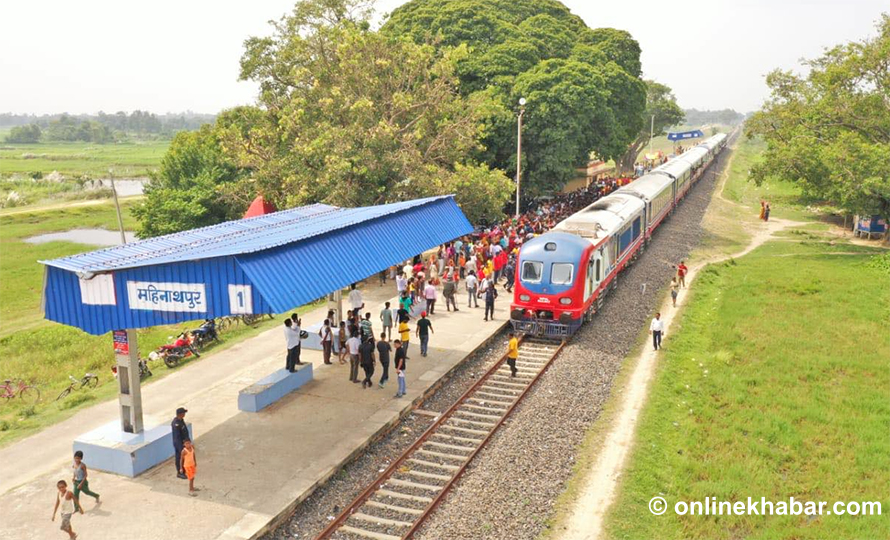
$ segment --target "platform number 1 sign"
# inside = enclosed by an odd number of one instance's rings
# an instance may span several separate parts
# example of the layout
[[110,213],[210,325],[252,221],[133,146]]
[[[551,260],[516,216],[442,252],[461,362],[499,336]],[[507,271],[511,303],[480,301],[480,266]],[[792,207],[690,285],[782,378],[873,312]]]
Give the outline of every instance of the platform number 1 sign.
[[252,299],[252,289],[250,285],[234,285],[230,284],[228,287],[229,297],[229,310],[231,314],[253,314]]

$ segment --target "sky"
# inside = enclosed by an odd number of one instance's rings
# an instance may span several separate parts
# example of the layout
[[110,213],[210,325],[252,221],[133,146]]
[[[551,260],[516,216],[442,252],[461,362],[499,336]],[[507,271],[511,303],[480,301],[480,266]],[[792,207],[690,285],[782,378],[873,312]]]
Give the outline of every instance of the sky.
[[[31,0],[24,2],[4,2],[0,14],[0,112],[29,113],[86,113],[146,110],[157,113],[191,111],[211,114],[229,107],[254,102],[258,88],[251,82],[238,81],[239,61],[246,37],[270,34],[268,21],[279,18],[291,9],[295,0],[156,0],[147,3],[116,0]],[[629,31],[641,44],[644,75],[671,87],[683,108],[712,109],[732,108],[740,112],[756,111],[768,94],[763,76],[774,68],[800,69],[799,59],[816,57],[828,46],[875,35],[875,24],[882,11],[890,13],[890,0],[688,0],[678,1],[622,0],[600,1],[562,0],[591,27],[613,27]],[[378,0],[377,9],[383,15],[405,0]]]

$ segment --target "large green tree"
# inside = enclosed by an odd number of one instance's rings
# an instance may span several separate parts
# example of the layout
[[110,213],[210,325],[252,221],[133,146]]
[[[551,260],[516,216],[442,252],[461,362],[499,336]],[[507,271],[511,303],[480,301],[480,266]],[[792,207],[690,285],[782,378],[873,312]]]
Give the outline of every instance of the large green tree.
[[683,122],[685,115],[669,87],[651,80],[646,80],[647,91],[646,108],[641,125],[635,134],[635,138],[626,151],[617,162],[617,169],[621,172],[632,171],[637,158],[652,136],[665,135],[667,128]]
[[526,126],[523,132],[523,184],[533,194],[558,189],[575,174],[576,166],[585,164],[591,151],[607,159],[620,157],[641,130],[647,88],[640,78],[640,47],[627,32],[613,29],[591,29],[557,0],[413,0],[396,9],[380,31],[386,34],[409,37],[416,43],[433,44],[441,50],[467,45],[471,51],[457,63],[461,93],[471,97],[480,93],[492,97],[501,107],[486,119],[487,127],[480,158],[493,167],[515,172],[516,123],[517,101],[521,96],[527,99]]
[[237,189],[237,180],[247,177],[249,171],[237,166],[233,160],[224,153],[219,136],[220,132],[228,129],[245,114],[243,109],[236,109],[219,116],[217,125],[204,125],[198,131],[180,132],[175,136],[167,152],[162,159],[158,171],[152,174],[145,191],[145,198],[133,211],[139,222],[138,235],[142,238],[152,237],[214,224],[241,217],[249,202],[250,190]]
[[274,36],[248,39],[240,77],[260,83],[259,108],[233,127],[222,132],[224,149],[243,167],[252,168],[255,188],[282,207],[322,201],[343,206],[368,205],[453,192],[467,215],[474,220],[497,218],[512,187],[505,174],[469,159],[472,153],[481,150],[480,140],[485,133],[483,120],[496,112],[496,104],[485,94],[461,95],[456,67],[469,53],[464,45],[437,52],[433,46],[370,30],[362,5],[348,0],[318,0],[299,3],[291,14],[274,24]]
[[766,78],[772,94],[760,112],[755,113],[746,124],[748,136],[761,136],[767,143],[764,159],[752,168],[751,175],[756,183],[771,177],[790,180],[799,184],[806,194],[828,200],[850,213],[890,215],[890,16],[884,14],[878,26],[877,37],[834,47],[817,59],[804,62],[809,71],[805,76],[779,70],[770,73]]

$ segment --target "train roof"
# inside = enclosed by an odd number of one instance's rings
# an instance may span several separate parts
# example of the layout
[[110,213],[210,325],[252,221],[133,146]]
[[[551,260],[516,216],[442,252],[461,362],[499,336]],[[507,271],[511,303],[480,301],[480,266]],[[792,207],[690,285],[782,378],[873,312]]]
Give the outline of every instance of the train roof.
[[635,195],[642,198],[648,202],[650,201],[672,185],[673,180],[665,175],[657,174],[646,174],[623,187],[618,190],[619,193],[627,193]]
[[[591,245],[590,241],[574,234],[554,230],[541,235],[523,243],[520,255],[522,260],[530,259],[543,262],[578,261],[586,250]],[[555,243],[555,249],[545,249],[548,243]]]
[[692,148],[675,158],[694,165],[699,165],[708,153],[708,149],[699,145]]
[[629,221],[632,216],[643,209],[645,203],[636,196],[619,191],[602,198],[580,211],[560,222],[553,230],[576,234],[594,240],[598,240],[616,233]]
[[656,168],[651,172],[656,173],[660,173],[668,175],[672,178],[676,179],[683,174],[688,171],[691,167],[690,163],[684,160],[678,159],[676,158]]

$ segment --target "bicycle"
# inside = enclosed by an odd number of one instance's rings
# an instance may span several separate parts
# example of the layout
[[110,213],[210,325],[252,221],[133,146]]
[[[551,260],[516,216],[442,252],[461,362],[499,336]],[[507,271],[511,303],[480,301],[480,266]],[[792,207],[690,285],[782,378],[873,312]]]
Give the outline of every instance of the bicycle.
[[4,384],[0,385],[0,397],[6,398],[7,402],[11,399],[17,397],[26,402],[33,403],[37,403],[40,399],[40,393],[39,389],[20,380],[14,382],[10,380],[5,380]]
[[98,385],[98,376],[90,373],[86,373],[83,378],[79,380],[70,375],[69,374],[70,385],[59,394],[55,401],[59,401],[69,395],[74,389],[81,389],[85,387],[94,388]]

